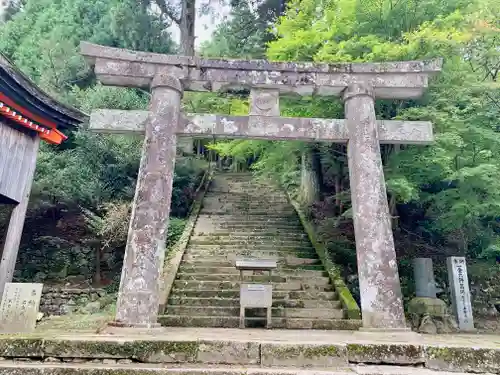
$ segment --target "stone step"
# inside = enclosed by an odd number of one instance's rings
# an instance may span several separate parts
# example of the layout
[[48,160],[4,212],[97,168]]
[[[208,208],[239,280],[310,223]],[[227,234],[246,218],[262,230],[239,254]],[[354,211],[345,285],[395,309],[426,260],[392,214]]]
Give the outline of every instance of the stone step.
[[[311,329],[334,330],[356,330],[360,328],[362,324],[360,320],[330,319],[289,318],[277,317],[272,317],[272,328],[278,329],[282,328],[291,329]],[[171,315],[160,315],[158,321],[164,326],[191,327],[208,327],[235,328],[239,328],[239,317],[209,316],[199,316]],[[244,319],[246,327],[263,327],[265,323],[265,318],[248,317]]]
[[291,211],[293,210],[293,206],[289,202],[285,201],[258,199],[253,197],[249,197],[246,199],[241,199],[229,201],[223,196],[205,196],[203,203],[203,208],[207,209],[210,208],[217,210],[238,209],[245,209],[260,210],[264,209],[269,210],[283,209]]
[[237,240],[244,240],[250,238],[257,240],[261,240],[274,239],[277,237],[280,239],[285,240],[308,239],[307,234],[302,232],[298,232],[286,230],[280,230],[278,229],[273,231],[268,228],[263,228],[262,230],[256,231],[235,231],[219,230],[213,231],[209,233],[195,233],[194,237],[220,238],[224,239]]
[[183,261],[189,262],[191,261],[195,261],[199,262],[209,258],[211,262],[230,262],[233,267],[235,264],[236,260],[243,258],[266,259],[270,259],[274,260],[279,264],[295,265],[300,264],[316,264],[312,261],[317,259],[313,258],[314,254],[308,253],[275,252],[251,250],[243,251],[227,250],[216,253],[218,252],[204,252],[192,253],[188,250],[183,257]]
[[257,217],[253,217],[243,218],[241,217],[232,219],[224,217],[223,215],[212,218],[202,218],[205,220],[210,220],[214,222],[214,227],[216,228],[233,227],[238,228],[248,226],[252,228],[258,228],[262,227],[266,228],[279,229],[296,230],[297,228],[304,229],[299,221],[294,219],[286,220],[281,219],[277,220],[273,217],[269,217],[260,219]]
[[226,203],[233,204],[251,204],[256,206],[259,204],[273,204],[286,205],[290,206],[290,202],[285,197],[281,196],[269,197],[270,196],[262,197],[257,195],[237,194],[215,194],[209,193],[205,195],[205,198],[211,200],[215,200]]
[[[240,271],[234,267],[216,267],[194,266],[188,266],[182,263],[179,268],[178,272],[183,273],[210,274],[240,275]],[[306,270],[298,268],[279,268],[273,271],[273,275],[276,274],[282,276],[292,275],[306,277],[317,277],[328,276],[327,272],[323,270],[321,266],[316,270]],[[244,271],[244,275],[261,274],[268,274],[264,271]]]
[[234,186],[227,189],[223,189],[209,190],[207,193],[208,196],[215,197],[226,197],[238,199],[249,199],[253,198],[257,199],[261,199],[264,197],[269,197],[269,199],[283,200],[287,199],[286,195],[275,190],[270,189],[266,187],[262,187],[258,188],[246,186]]
[[[235,267],[235,259],[229,259],[224,257],[217,259],[203,259],[199,257],[195,257],[193,258],[185,254],[184,256],[182,264],[189,266],[196,266],[219,267]],[[278,268],[285,266],[309,266],[322,267],[321,259],[317,258],[299,258],[290,256],[285,258],[276,259]]]
[[239,213],[235,214],[229,213],[230,214],[222,213],[200,213],[200,216],[211,219],[224,219],[228,222],[239,222],[243,223],[247,221],[254,223],[273,223],[271,222],[284,223],[290,222],[294,223],[300,223],[299,219],[296,213],[286,215],[280,214],[275,214],[266,211],[266,212],[260,214],[256,213]]
[[[240,214],[257,215],[276,216],[281,217],[295,214],[295,211],[292,209],[282,210],[266,209],[250,209],[248,210],[241,210]],[[201,214],[208,215],[222,215],[233,214],[236,213],[232,210],[214,210],[201,208],[200,212]]]
[[231,236],[223,236],[202,234],[204,235],[197,234],[192,236],[189,242],[194,244],[211,245],[215,244],[232,245],[244,245],[248,244],[257,245],[279,245],[287,247],[301,246],[312,247],[308,239],[302,238],[284,238],[281,236],[260,236],[256,235],[242,236],[237,237]]
[[[199,288],[193,289],[182,289],[174,288],[171,293],[170,297],[173,298],[239,298],[240,292],[239,288],[227,289],[203,289]],[[336,300],[337,296],[335,291],[323,291],[311,289],[309,290],[294,291],[286,290],[277,290],[273,289],[273,300],[279,300],[283,299],[288,300],[309,300],[332,301]]]
[[[240,281],[240,275],[236,274],[206,274],[184,273],[177,273],[176,279],[179,280],[210,281],[233,281],[235,282]],[[273,283],[280,283],[303,282],[307,281],[307,285],[312,285],[325,286],[331,283],[328,277],[306,277],[292,275],[284,276],[272,274],[271,277]],[[244,281],[249,282],[259,282],[266,283],[270,280],[268,275],[244,275]]]
[[[179,289],[191,289],[208,290],[231,289],[239,289],[240,285],[240,281],[228,281],[182,280],[178,279],[174,281],[174,288]],[[272,283],[274,290],[299,291],[305,290],[328,291],[333,291],[334,289],[331,284],[322,284],[318,285],[307,279],[305,280],[294,280],[281,283]]]
[[254,240],[250,238],[246,240],[244,239],[227,239],[223,238],[221,239],[196,236],[198,237],[192,237],[189,241],[189,245],[198,246],[208,246],[237,247],[251,247],[275,249],[277,247],[285,249],[313,249],[313,248],[309,241],[301,240]]
[[[284,235],[290,234],[294,235],[303,234],[304,230],[300,223],[294,224],[287,223],[279,224],[262,222],[254,223],[246,222],[238,223],[235,222],[227,224],[219,224],[211,227],[211,233],[234,233],[243,232],[254,233],[258,232],[263,234],[268,233],[272,233],[273,235],[278,233]],[[195,226],[195,233],[202,232],[203,234],[203,229],[198,230]]]
[[315,252],[311,245],[308,246],[304,245],[285,245],[268,243],[264,244],[254,243],[228,243],[230,242],[222,243],[211,243],[198,241],[193,242],[189,241],[188,246],[190,249],[203,250],[225,250],[226,252],[230,252],[240,250],[247,250],[270,251],[294,253],[295,252],[307,252],[315,255]]
[[[378,365],[365,365],[347,364],[347,358],[344,365],[339,364],[332,368],[321,365],[308,369],[301,362],[302,354],[299,358],[286,359],[287,367],[260,367],[255,364],[249,365],[226,365],[224,359],[225,352],[221,352],[223,364],[212,365],[210,360],[197,365],[188,363],[178,364],[168,364],[142,363],[138,362],[130,363],[126,358],[124,363],[113,359],[91,359],[70,363],[66,362],[48,363],[34,360],[29,362],[7,361],[0,361],[0,373],[14,375],[22,374],[27,375],[115,375],[348,375],[464,375],[464,373],[441,371],[436,371],[425,368],[410,366]],[[269,363],[273,364],[273,358],[265,358]],[[244,358],[244,354],[237,353],[235,358],[239,359],[238,354]]]
[[226,241],[246,241],[250,240],[257,241],[265,241],[304,242],[309,243],[309,240],[307,236],[304,232],[296,230],[280,230],[278,229],[273,231],[252,231],[248,230],[244,232],[242,231],[221,231],[202,233],[194,233],[192,237],[194,239],[218,239]]
[[301,223],[299,219],[296,215],[290,215],[285,217],[281,216],[263,215],[252,215],[248,214],[230,215],[217,215],[199,214],[198,220],[202,219],[205,220],[210,220],[217,224],[227,224],[236,223],[240,225],[248,224],[251,225],[258,225],[281,224],[287,224],[300,225]]
[[[214,262],[206,261],[202,261],[198,262],[182,262],[179,269],[186,269],[182,272],[191,272],[190,270],[201,268],[207,268],[211,269],[215,268],[218,269],[222,268],[227,269],[235,269],[235,264],[226,261],[221,264],[214,264]],[[285,272],[291,271],[290,272],[306,270],[309,271],[319,271],[326,272],[318,258],[319,263],[313,264],[303,264],[292,266],[290,266],[278,263],[277,271],[283,270]],[[218,273],[224,273],[223,271]]]
[[287,213],[285,212],[293,213],[293,207],[288,205],[267,203],[268,207],[263,204],[265,203],[252,205],[244,203],[234,203],[212,202],[209,203],[205,201],[202,207],[201,212],[229,212],[234,214],[239,213],[243,215],[247,213],[258,212],[270,212]]
[[186,252],[186,256],[210,256],[234,259],[245,257],[258,258],[258,259],[267,258],[283,258],[288,257],[305,258],[309,258],[313,259],[317,257],[317,254],[313,251],[309,249],[302,249],[284,250],[281,248],[274,250],[267,249],[260,246],[250,247],[225,247],[205,249],[207,248],[200,248],[199,245],[195,246],[188,246]]
[[[174,305],[168,305],[166,309],[165,315],[177,315],[200,316],[223,316],[228,317],[235,316],[239,316],[240,312],[240,307],[224,307],[202,306]],[[318,309],[302,308],[272,308],[272,316],[275,317],[300,318],[323,319],[343,319],[344,313],[342,310],[334,309],[316,308]],[[265,309],[248,309],[245,316],[254,317],[266,317]]]
[[[173,296],[169,298],[168,303],[170,305],[204,306],[235,307],[240,307],[240,298],[234,298],[204,297],[185,297]],[[297,299],[296,300],[290,299],[273,299],[273,307],[292,308],[298,308],[315,309],[319,308],[334,309],[342,309],[341,302],[337,300],[333,301],[321,300],[313,299],[309,300],[307,299],[303,300]]]

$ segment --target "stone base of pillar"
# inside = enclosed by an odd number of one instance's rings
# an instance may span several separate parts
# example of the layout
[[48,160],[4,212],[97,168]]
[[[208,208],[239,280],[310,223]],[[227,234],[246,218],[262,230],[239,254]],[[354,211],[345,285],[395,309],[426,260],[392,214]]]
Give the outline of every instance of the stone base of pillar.
[[421,333],[432,334],[445,334],[458,332],[458,326],[454,318],[449,314],[447,306],[445,302],[437,298],[427,297],[415,297],[409,302],[408,307],[409,320],[414,330],[415,330]]

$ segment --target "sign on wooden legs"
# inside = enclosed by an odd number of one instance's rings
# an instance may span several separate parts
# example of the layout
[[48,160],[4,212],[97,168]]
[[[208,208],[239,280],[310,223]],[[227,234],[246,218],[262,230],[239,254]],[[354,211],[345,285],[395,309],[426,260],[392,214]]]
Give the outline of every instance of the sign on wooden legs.
[[25,333],[32,332],[35,328],[42,291],[43,284],[39,283],[7,283],[5,287],[0,307],[0,333]]

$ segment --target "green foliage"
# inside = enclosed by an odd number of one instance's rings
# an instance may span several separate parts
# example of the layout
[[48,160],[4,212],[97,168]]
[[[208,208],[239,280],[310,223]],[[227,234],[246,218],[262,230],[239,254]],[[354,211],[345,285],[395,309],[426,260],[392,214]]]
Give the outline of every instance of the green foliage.
[[169,34],[164,31],[160,20],[133,0],[112,0],[108,1],[96,0],[53,1],[49,0],[28,0],[21,11],[16,14],[12,19],[0,28],[0,50],[12,58],[21,69],[50,93],[57,94],[63,99],[67,91],[71,90],[73,85],[88,87],[88,69],[78,50],[79,42],[84,40],[105,45],[138,49],[155,52],[169,52],[174,47]]
[[237,8],[233,8],[228,21],[221,23],[215,31],[210,41],[204,43],[201,47],[202,54],[208,57],[249,58],[263,58],[265,54],[265,47],[264,40],[266,35],[264,26],[259,23],[258,15],[252,12],[246,2],[242,2]]
[[178,218],[172,217],[169,222],[167,239],[166,246],[167,249],[171,248],[174,244],[178,241],[182,234],[186,224],[186,220]]
[[[24,276],[39,273],[40,279],[79,274],[73,267],[82,267],[80,274],[87,275],[94,271],[94,256],[102,257],[100,262],[104,269],[118,268],[127,236],[131,201],[134,195],[143,137],[96,135],[83,129],[69,134],[69,140],[60,146],[41,145],[31,199],[31,208],[27,220],[36,223],[25,235],[18,264]],[[14,63],[47,92],[62,102],[73,105],[88,113],[95,108],[146,109],[150,95],[140,90],[108,87],[96,83],[93,74],[79,53],[79,42],[86,41],[116,47],[163,53],[175,52],[175,46],[161,19],[147,7],[147,2],[137,2],[133,0],[56,0],[26,0],[21,9],[0,27],[0,48]],[[192,158],[178,158],[174,175],[170,229],[167,242],[176,241],[184,221],[176,218],[185,216],[206,163]],[[31,267],[28,263],[44,246],[52,256],[60,255],[57,261],[34,261]],[[91,249],[100,248],[99,255]],[[78,259],[73,257],[75,252],[80,254]],[[72,236],[73,229],[79,233]],[[37,231],[41,223],[44,228]],[[115,254],[108,258],[107,253]]]
[[[431,83],[431,87],[421,100],[376,103],[381,118],[433,121],[437,141],[431,146],[382,147],[387,186],[391,204],[391,214],[398,219],[398,225],[417,233],[439,249],[446,248],[452,252],[464,252],[471,256],[491,257],[497,254],[499,209],[500,199],[496,181],[500,179],[499,149],[500,87],[498,80],[500,69],[500,4],[494,1],[434,0],[413,0],[404,2],[361,0],[293,0],[288,3],[288,10],[275,27],[277,39],[269,44],[267,54],[270,59],[283,61],[302,60],[334,63],[338,62],[408,60],[444,57],[443,71]],[[259,173],[270,175],[281,182],[288,180],[297,184],[300,167],[298,156],[305,145],[289,143],[246,141],[239,140],[215,145],[217,151],[238,161],[258,155],[253,167]],[[350,216],[346,151],[344,146],[324,146],[320,148],[322,168],[326,187],[321,217],[333,215],[333,228],[338,228]],[[338,118],[343,116],[342,107],[336,99],[282,99],[281,115],[290,116]],[[342,242],[337,229],[331,229],[332,241]],[[353,251],[352,246],[346,245],[346,249]]]

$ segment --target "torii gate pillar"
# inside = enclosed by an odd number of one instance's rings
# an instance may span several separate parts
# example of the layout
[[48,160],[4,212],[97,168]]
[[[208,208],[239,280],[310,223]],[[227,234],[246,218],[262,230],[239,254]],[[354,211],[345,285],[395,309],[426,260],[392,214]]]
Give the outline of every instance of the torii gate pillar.
[[405,328],[405,320],[399,276],[386,191],[375,112],[373,88],[366,84],[355,84],[347,87],[343,94],[347,127],[349,135],[348,148],[348,160],[353,218],[355,235],[359,283],[360,290],[362,294],[361,303],[363,327],[376,328]]
[[146,122],[146,130],[127,241],[116,309],[116,320],[110,325],[127,327],[148,328],[159,327],[157,319],[159,300],[159,280],[164,258],[173,183],[177,141],[176,130],[178,125],[181,105],[182,87],[178,79],[168,74],[156,74],[151,83],[152,93],[149,118]]

